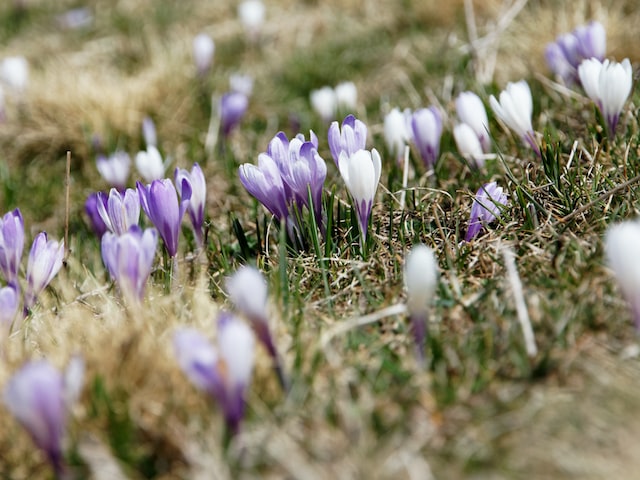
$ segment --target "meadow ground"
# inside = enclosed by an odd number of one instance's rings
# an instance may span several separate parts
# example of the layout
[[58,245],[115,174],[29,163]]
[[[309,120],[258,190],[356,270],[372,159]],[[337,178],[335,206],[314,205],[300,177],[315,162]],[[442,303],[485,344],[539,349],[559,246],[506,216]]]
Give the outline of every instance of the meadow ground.
[[[28,0],[0,4],[0,57],[23,54],[30,63],[30,84],[22,96],[7,98],[6,119],[0,126],[0,213],[19,207],[24,215],[27,243],[42,229],[57,239],[65,235],[65,157],[71,151],[69,251],[66,263],[33,311],[1,346],[0,387],[28,359],[45,357],[61,368],[75,352],[86,360],[85,386],[69,423],[67,462],[76,478],[488,478],[637,478],[640,462],[635,450],[640,430],[640,348],[627,307],[603,259],[602,235],[610,224],[637,216],[640,158],[637,92],[626,104],[615,140],[607,140],[597,123],[595,108],[579,89],[569,90],[552,81],[542,56],[545,44],[593,18],[607,29],[607,57],[640,62],[639,15],[634,0],[474,2],[475,34],[463,1],[388,0],[266,1],[267,17],[258,42],[249,42],[236,16],[236,2],[127,0],[56,1]],[[185,221],[180,247],[178,278],[169,286],[160,253],[142,307],[125,306],[101,262],[100,245],[82,212],[88,193],[109,188],[95,168],[95,138],[108,153],[120,148],[134,154],[143,147],[140,125],[146,115],[156,121],[160,150],[172,160],[170,170],[200,162],[207,180],[206,249],[194,257],[193,237]],[[240,434],[227,445],[219,408],[191,385],[176,364],[170,340],[176,327],[189,324],[213,335],[212,320],[227,304],[223,279],[244,263],[256,263],[268,279],[274,334],[292,385],[286,396],[279,389],[265,353],[260,348],[247,400],[247,415]],[[236,166],[255,161],[279,129],[293,135],[293,123],[319,134],[319,153],[327,162],[326,197],[335,223],[330,241],[300,252],[288,249],[269,214],[241,187]],[[383,172],[373,211],[367,255],[362,257],[348,211],[349,198],[328,150],[326,126],[312,110],[308,98],[313,89],[350,80],[359,88],[356,115],[370,127],[368,144],[383,152]],[[464,90],[476,91],[488,106],[488,96],[523,77],[530,83],[534,101],[533,123],[542,149],[542,159],[499,125],[489,110],[495,156],[480,171],[469,168],[457,153],[452,135],[455,95]],[[402,267],[407,248],[420,241],[433,248],[440,265],[440,279],[432,310],[425,369],[416,363],[406,318],[393,314],[361,327],[340,330],[340,326],[404,301]],[[449,114],[435,172],[428,173],[413,151],[404,210],[400,208],[402,177],[384,146],[382,119],[390,107],[417,108],[434,104]],[[0,405],[0,477],[10,479],[51,478],[49,466],[18,423]],[[247,115],[222,148],[206,148],[212,97],[226,92],[230,73],[249,73],[255,81]],[[462,243],[475,190],[492,179],[507,189],[510,201],[499,222],[470,243]],[[527,355],[503,258],[504,246],[513,249],[539,352]],[[191,55],[192,38],[201,31],[210,34],[216,42],[214,65],[207,77],[197,77]],[[59,15],[81,4],[91,9],[92,23],[79,29],[62,28]]]

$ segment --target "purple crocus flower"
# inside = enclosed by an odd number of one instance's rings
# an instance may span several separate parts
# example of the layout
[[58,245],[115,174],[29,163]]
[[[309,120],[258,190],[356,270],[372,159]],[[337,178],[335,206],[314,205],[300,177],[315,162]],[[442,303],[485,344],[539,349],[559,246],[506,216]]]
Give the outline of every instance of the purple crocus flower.
[[85,202],[85,212],[89,220],[90,226],[98,238],[101,238],[108,229],[107,226],[98,212],[98,203],[102,203],[106,210],[108,197],[100,192],[92,192],[87,198]]
[[63,444],[68,413],[71,406],[77,399],[83,383],[83,360],[77,356],[70,364],[64,376],[46,360],[30,361],[14,374],[5,387],[3,399],[7,408],[29,433],[37,446],[44,451],[55,472],[56,478],[62,478],[64,473]]
[[434,107],[430,107],[417,110],[414,112],[411,123],[414,141],[419,151],[425,166],[429,169],[433,168],[439,156],[440,144],[443,128],[442,117],[438,109]]
[[174,335],[174,348],[179,366],[194,385],[207,393],[218,402],[223,411],[228,429],[233,436],[238,433],[244,413],[245,403],[245,392],[250,382],[254,361],[254,338],[248,326],[230,314],[222,314],[218,322],[217,349],[211,345],[205,337],[195,329],[185,328],[178,330]]
[[203,239],[203,233],[204,213],[206,198],[206,181],[201,168],[198,163],[194,163],[191,172],[184,169],[175,168],[174,176],[176,188],[180,198],[183,198],[183,184],[186,183],[189,187],[191,194],[188,204],[187,209],[195,234],[197,245],[202,247]]
[[340,129],[336,121],[332,122],[328,131],[328,142],[332,156],[337,167],[339,168],[339,159],[342,151],[349,157],[359,150],[363,150],[366,148],[367,132],[367,126],[361,121],[357,119],[352,115],[348,115],[343,121]]
[[492,182],[482,186],[477,192],[472,206],[469,225],[465,238],[465,242],[470,242],[481,230],[485,226],[491,223],[501,215],[501,208],[507,204],[507,194],[503,191],[502,187],[498,187],[496,182]]
[[138,193],[133,189],[128,189],[122,194],[114,188],[109,192],[108,198],[103,192],[98,193],[99,200],[96,205],[98,213],[108,230],[118,235],[121,235],[128,231],[131,226],[138,224],[140,213],[140,199]]
[[0,268],[6,281],[11,285],[18,286],[18,272],[23,251],[24,245],[24,225],[22,216],[20,211],[17,207],[16,209],[4,215],[0,221]]
[[177,253],[181,222],[191,196],[191,188],[189,184],[183,181],[181,186],[182,198],[179,204],[176,189],[170,179],[154,180],[149,186],[137,181],[137,187],[142,207],[145,213],[157,229],[165,245],[170,257],[175,257]]
[[126,232],[119,236],[107,231],[102,239],[101,248],[103,261],[111,276],[117,283],[122,294],[128,301],[141,302],[144,296],[144,290],[153,265],[157,244],[157,231],[153,228],[143,231],[135,224]]
[[131,161],[129,154],[123,151],[117,151],[109,156],[99,155],[96,159],[96,165],[100,174],[111,186],[121,190],[125,188],[129,176]]
[[277,165],[271,156],[265,153],[261,153],[258,157],[258,167],[252,164],[246,163],[239,167],[239,177],[241,182],[247,191],[259,201],[281,222],[287,223],[289,216],[288,209],[287,192]]
[[17,287],[10,285],[0,289],[0,342],[6,333],[8,333],[15,318],[18,309],[19,301],[19,295]]
[[52,280],[58,272],[62,266],[64,254],[64,242],[60,241],[48,240],[47,232],[41,232],[36,237],[33,242],[29,255],[27,269],[27,286],[24,297],[24,306],[25,314],[35,303],[37,297]]
[[219,113],[222,132],[224,137],[228,137],[231,132],[240,122],[245,114],[248,107],[248,97],[242,93],[233,91],[235,92],[228,92],[221,97],[219,104]]

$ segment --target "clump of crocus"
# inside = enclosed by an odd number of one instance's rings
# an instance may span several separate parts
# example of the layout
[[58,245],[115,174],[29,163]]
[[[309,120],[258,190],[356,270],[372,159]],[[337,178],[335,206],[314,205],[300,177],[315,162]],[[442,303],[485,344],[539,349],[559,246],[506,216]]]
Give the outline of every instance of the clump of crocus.
[[98,238],[101,238],[108,229],[99,212],[98,211],[98,204],[100,201],[103,205],[103,209],[107,209],[107,204],[108,196],[100,192],[92,192],[87,198],[85,202],[85,212],[89,220],[90,226]]
[[215,50],[215,44],[211,36],[205,33],[200,33],[194,37],[192,48],[194,61],[198,75],[202,77],[208,72],[213,62],[213,58]]
[[335,90],[329,86],[325,86],[321,88],[311,91],[310,98],[311,105],[313,109],[321,118],[326,123],[332,121],[335,117],[337,109],[337,100]]
[[174,335],[173,342],[175,354],[180,367],[193,384],[216,400],[223,412],[229,434],[236,435],[239,431],[245,408],[245,394],[250,382],[254,363],[254,347],[255,341],[252,333],[247,325],[230,314],[224,313],[218,318],[217,349],[197,330],[189,328],[179,329]]
[[394,108],[385,115],[384,122],[384,136],[388,152],[395,158],[398,165],[402,164],[405,148],[412,140],[411,119],[411,114],[410,110],[401,111],[397,108]]
[[462,124],[466,125],[472,130],[481,146],[482,152],[487,153],[491,150],[491,143],[489,135],[489,124],[487,114],[483,103],[478,95],[470,91],[466,91],[459,94],[455,101],[456,113]]
[[260,342],[264,345],[273,362],[275,372],[284,391],[289,387],[269,326],[269,317],[267,305],[267,299],[268,295],[267,284],[263,276],[256,268],[249,266],[242,266],[231,276],[226,279],[226,290],[232,303],[248,320]]
[[67,419],[70,409],[81,393],[84,373],[84,361],[79,357],[73,357],[64,375],[46,360],[30,361],[14,374],[7,384],[4,390],[3,400],[7,408],[23,427],[28,431],[34,442],[46,455],[58,479],[64,478],[65,468],[63,453],[63,443],[66,432]]
[[64,256],[64,242],[61,241],[49,240],[46,232],[41,232],[34,240],[29,254],[26,277],[27,277],[27,286],[24,296],[24,310],[25,316],[35,303],[37,297],[52,280],[61,268]]
[[592,21],[588,24],[576,28],[573,32],[563,34],[557,37],[555,42],[549,43],[545,50],[545,58],[551,71],[562,80],[564,84],[570,86],[580,82],[577,70],[583,60],[594,58],[603,61],[606,51],[606,33],[602,24],[596,21]]
[[204,213],[206,198],[206,181],[203,173],[198,163],[195,163],[190,171],[183,169],[176,168],[174,174],[174,180],[178,194],[182,200],[183,196],[183,184],[187,184],[191,195],[187,205],[187,209],[195,235],[196,242],[199,248],[203,246],[203,235]]
[[533,103],[531,92],[528,83],[524,80],[515,83],[509,82],[505,90],[502,91],[499,96],[499,102],[492,94],[490,98],[490,104],[494,112],[501,121],[508,127],[518,134],[522,140],[534,150],[539,157],[540,151],[536,142],[535,133],[533,129],[532,122]]
[[110,192],[108,196],[101,192],[98,193],[99,201],[96,202],[96,206],[97,212],[107,229],[117,235],[121,235],[128,231],[131,226],[138,224],[140,213],[140,200],[139,195],[135,189],[127,189],[123,194],[114,188]]
[[220,128],[224,137],[228,137],[233,130],[239,125],[248,108],[248,97],[243,93],[237,91],[233,91],[224,94],[220,99],[218,107],[218,111],[220,120]]
[[367,234],[369,220],[375,196],[381,173],[381,160],[377,150],[373,149],[371,151],[365,150],[359,150],[349,156],[345,151],[340,152],[339,163],[339,167],[341,175],[352,198],[352,204],[355,210],[361,235],[361,248],[364,250]]
[[609,227],[605,236],[605,253],[608,266],[613,270],[623,295],[629,305],[635,325],[636,331],[640,334],[640,265],[637,254],[640,243],[640,222],[634,220],[620,223]]
[[96,165],[99,173],[107,182],[111,186],[121,191],[125,189],[130,171],[131,159],[128,153],[121,151],[117,151],[110,156],[98,155],[96,159]]
[[470,242],[481,230],[499,217],[502,209],[507,203],[507,194],[503,191],[502,187],[498,187],[497,182],[492,182],[482,186],[478,191],[474,199],[471,211],[469,225],[465,238],[465,242]]
[[417,357],[420,363],[424,362],[425,341],[427,337],[429,305],[435,293],[438,277],[438,266],[432,250],[423,244],[414,246],[406,256],[404,271],[404,280],[407,297],[406,305],[411,325],[411,330],[416,346]]
[[7,283],[17,288],[18,286],[18,273],[24,246],[24,224],[22,215],[19,209],[17,208],[12,211],[5,214],[0,220],[0,269]]
[[435,107],[430,107],[417,110],[413,114],[411,123],[413,140],[419,151],[424,164],[429,169],[433,169],[439,156],[440,148],[440,144],[443,128],[442,116],[439,110]]
[[123,297],[128,301],[134,303],[142,303],[145,287],[151,272],[157,246],[157,231],[152,228],[143,231],[136,225],[132,225],[128,231],[119,235],[109,232],[102,237],[101,246],[102,259],[110,275],[116,282]]
[[141,151],[136,155],[135,162],[136,167],[145,182],[149,183],[163,178],[165,173],[165,165],[161,155],[157,148],[153,145],[148,145],[146,151]]
[[598,107],[604,118],[610,139],[615,136],[615,131],[622,110],[632,90],[632,68],[629,60],[625,59],[622,63],[612,62],[608,60],[600,61],[596,59],[589,59],[582,62],[578,68],[578,74],[586,94]]
[[350,156],[357,151],[366,149],[367,133],[367,125],[350,114],[351,115],[346,116],[340,127],[337,121],[332,122],[328,131],[328,141],[331,154],[337,167],[339,168],[339,159],[342,151],[348,156]]

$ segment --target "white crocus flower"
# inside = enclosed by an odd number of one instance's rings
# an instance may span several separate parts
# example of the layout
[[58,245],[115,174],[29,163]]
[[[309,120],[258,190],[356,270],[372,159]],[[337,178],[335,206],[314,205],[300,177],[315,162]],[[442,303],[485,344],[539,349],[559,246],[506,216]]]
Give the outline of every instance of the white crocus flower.
[[388,151],[396,158],[399,164],[403,156],[405,147],[410,140],[411,136],[410,126],[408,125],[407,116],[404,112],[401,112],[398,108],[394,108],[384,117],[384,136]]
[[355,110],[357,103],[357,88],[353,82],[342,82],[335,87],[334,91],[336,99],[337,107],[346,111],[350,111]]
[[328,123],[335,118],[337,106],[337,98],[334,89],[328,86],[326,86],[319,89],[311,91],[310,98],[312,107],[324,121]]
[[461,122],[468,125],[475,133],[481,144],[484,153],[490,152],[490,142],[488,126],[488,117],[483,103],[479,96],[473,92],[467,91],[460,94],[456,99],[455,103],[457,115]]
[[505,90],[502,91],[499,96],[499,102],[492,94],[490,98],[490,104],[495,114],[499,117],[501,121],[516,133],[530,146],[539,154],[539,149],[536,144],[535,139],[535,135],[532,124],[532,120],[533,104],[531,92],[528,83],[524,80],[515,83],[509,82]]
[[138,171],[146,182],[150,183],[156,180],[164,178],[165,170],[165,166],[162,158],[157,148],[153,145],[149,145],[146,151],[141,151],[136,155],[135,164]]
[[213,62],[213,58],[215,50],[215,44],[212,38],[207,33],[200,33],[193,39],[193,56],[195,65],[199,75],[204,75],[210,68]]
[[455,126],[453,130],[454,139],[458,150],[463,157],[470,161],[471,165],[477,168],[482,168],[484,164],[483,148],[477,136],[472,127],[465,123],[462,123]]

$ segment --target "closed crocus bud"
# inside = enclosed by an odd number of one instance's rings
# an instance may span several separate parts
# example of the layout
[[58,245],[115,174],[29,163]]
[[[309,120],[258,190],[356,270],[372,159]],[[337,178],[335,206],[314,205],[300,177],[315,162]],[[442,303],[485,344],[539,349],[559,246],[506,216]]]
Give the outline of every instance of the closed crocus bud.
[[147,216],[158,230],[170,257],[175,257],[177,253],[181,222],[188,204],[191,197],[190,185],[182,181],[182,197],[179,203],[175,186],[169,179],[155,180],[148,186],[137,181],[137,188],[142,208]]
[[313,109],[321,118],[326,124],[335,118],[337,107],[337,98],[334,89],[328,86],[310,92],[310,101]]
[[92,192],[87,198],[85,202],[85,212],[89,220],[90,226],[98,238],[101,238],[108,229],[108,228],[98,211],[98,204],[99,202],[103,204],[103,208],[107,209],[107,204],[108,196],[100,192]]
[[11,57],[7,57],[0,62],[0,79],[12,90],[19,94],[25,91],[27,89],[29,77],[29,65],[25,57],[19,56],[15,56]]
[[609,227],[606,233],[604,242],[607,263],[614,273],[623,295],[628,303],[635,323],[636,331],[640,333],[640,258],[637,254],[640,243],[640,222],[635,220],[620,223]]
[[255,41],[259,35],[265,19],[265,6],[261,0],[245,0],[238,5],[238,16],[245,29],[250,40]]
[[18,273],[24,246],[24,225],[22,216],[20,210],[17,208],[12,211],[4,215],[0,220],[0,269],[6,281],[11,285],[18,287]]
[[145,116],[142,121],[142,133],[145,144],[148,148],[150,146],[157,147],[157,134],[155,124],[153,120],[149,117]]
[[468,160],[472,167],[481,168],[484,166],[484,156],[481,144],[476,134],[470,126],[464,123],[455,126],[453,130],[454,139],[458,150],[463,157]]
[[331,153],[337,167],[339,167],[339,159],[342,151],[349,157],[357,151],[366,149],[367,133],[367,126],[361,121],[357,119],[352,115],[348,115],[343,121],[341,126],[335,121],[331,123],[328,132],[328,141]]
[[228,92],[221,97],[219,104],[219,112],[221,129],[224,137],[228,137],[233,130],[239,125],[248,108],[248,98],[245,94],[238,92]]
[[342,82],[337,85],[334,90],[335,95],[336,99],[337,108],[343,111],[351,111],[355,110],[357,103],[357,88],[353,82]]
[[436,162],[439,156],[440,144],[443,128],[442,117],[438,109],[434,107],[418,109],[413,115],[411,124],[414,142],[418,148],[422,159],[425,165],[428,169],[434,168]]
[[505,125],[511,129],[539,155],[541,154],[535,140],[535,135],[532,124],[533,103],[530,89],[528,83],[524,80],[514,83],[509,82],[505,90],[500,93],[499,98],[499,102],[492,94],[490,98],[490,104],[494,112]]
[[101,200],[97,202],[97,211],[108,230],[118,235],[121,235],[129,230],[130,227],[138,224],[140,213],[140,203],[139,196],[136,190],[132,189],[127,189],[122,195],[117,189],[112,189],[107,197],[103,192],[97,193]]
[[102,237],[101,250],[103,261],[111,276],[116,282],[124,298],[130,302],[139,303],[143,300],[145,287],[151,272],[157,245],[157,232],[154,228],[143,231],[135,224],[125,233],[118,235],[108,232]]
[[286,190],[280,172],[276,163],[269,155],[263,153],[258,156],[258,166],[246,163],[239,167],[239,177],[241,182],[247,191],[259,201],[281,222],[286,222],[289,216]]
[[411,323],[411,330],[415,340],[418,359],[422,362],[424,358],[424,345],[427,334],[427,328],[429,305],[435,293],[438,277],[438,266],[432,250],[422,243],[413,247],[406,257],[404,269],[404,279],[407,296],[407,308]]
[[7,408],[18,421],[30,434],[34,442],[46,455],[53,468],[57,478],[63,478],[64,470],[63,445],[70,402],[75,400],[82,385],[82,378],[78,378],[78,372],[77,365],[71,365],[64,376],[46,360],[30,361],[14,374],[5,387],[3,399]]
[[161,155],[157,148],[153,145],[149,145],[146,151],[141,151],[136,155],[135,162],[136,167],[145,182],[149,183],[163,178],[165,173],[165,166]]
[[483,227],[488,225],[501,215],[501,210],[507,203],[507,195],[502,188],[497,186],[497,182],[492,182],[482,186],[478,191],[474,199],[471,211],[469,225],[465,238],[465,242],[470,242],[479,233]]
[[129,154],[123,151],[117,151],[109,156],[99,155],[96,159],[96,165],[100,174],[107,182],[111,186],[119,190],[123,190],[126,186],[127,181],[129,176],[131,161]]
[[595,58],[602,61],[604,59],[606,52],[606,32],[603,25],[599,22],[595,21],[591,21],[589,24],[582,26],[576,28],[573,33],[577,40],[577,51],[583,59]]
[[32,308],[35,303],[37,297],[52,280],[61,268],[64,256],[64,243],[48,239],[46,232],[41,232],[34,240],[29,255],[27,269],[27,287],[24,296],[24,305],[25,315],[31,307]]
[[206,181],[203,173],[198,163],[195,163],[190,172],[184,169],[175,168],[174,179],[178,195],[183,199],[183,183],[186,182],[191,193],[187,208],[198,246],[201,247],[203,243],[203,234],[204,214],[206,199]]
[[615,136],[615,131],[622,110],[631,92],[632,86],[632,68],[627,58],[621,63],[607,61],[601,62],[596,59],[590,59],[582,62],[578,68],[578,74],[582,85],[587,95],[598,107],[607,123],[608,131],[611,138]]
[[397,108],[393,108],[384,118],[384,134],[386,145],[388,150],[394,157],[399,165],[404,154],[405,147],[412,136],[409,130],[410,126],[404,113]]
[[455,102],[457,115],[461,122],[469,126],[473,130],[481,145],[484,153],[488,153],[491,148],[488,125],[489,125],[487,114],[483,102],[477,94],[468,91],[462,93],[457,97]]
[[565,85],[572,86],[577,80],[577,71],[569,62],[562,49],[555,41],[547,45],[545,49],[545,57],[548,67],[556,76],[560,78]]
[[200,33],[193,39],[193,56],[197,71],[200,76],[204,76],[210,68],[213,62],[213,58],[215,50],[215,44],[212,38],[207,33]]
[[232,74],[229,78],[229,86],[231,91],[234,92],[240,93],[246,96],[247,98],[251,96],[253,89],[254,80],[250,75],[236,74]]
[[10,285],[0,289],[0,342],[9,331],[16,316],[19,304],[19,293],[16,287]]
[[373,204],[381,173],[381,159],[376,149],[370,151],[364,150],[359,150],[349,157],[344,151],[340,153],[339,164],[340,173],[353,200],[352,204],[355,209],[361,234],[361,246],[365,245],[367,234],[368,224]]

